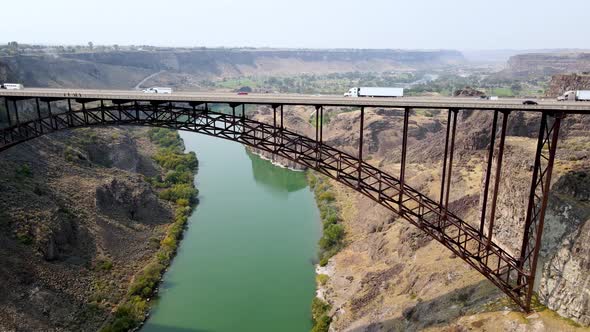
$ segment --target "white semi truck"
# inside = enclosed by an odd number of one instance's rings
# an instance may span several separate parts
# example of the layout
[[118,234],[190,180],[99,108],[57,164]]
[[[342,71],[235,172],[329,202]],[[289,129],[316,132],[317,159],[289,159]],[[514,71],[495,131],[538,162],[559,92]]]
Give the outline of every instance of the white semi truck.
[[404,89],[402,88],[380,87],[352,87],[348,92],[344,93],[344,97],[403,97],[403,93]]
[[167,94],[171,94],[172,92],[172,88],[166,87],[149,87],[151,88],[144,89],[143,92],[146,93],[152,93]]
[[23,84],[15,83],[2,83],[4,84],[0,84],[0,88],[2,89],[15,90],[19,90],[24,89],[24,88]]
[[590,101],[590,90],[576,90],[572,91],[567,91],[561,96],[557,97],[558,102],[559,101]]

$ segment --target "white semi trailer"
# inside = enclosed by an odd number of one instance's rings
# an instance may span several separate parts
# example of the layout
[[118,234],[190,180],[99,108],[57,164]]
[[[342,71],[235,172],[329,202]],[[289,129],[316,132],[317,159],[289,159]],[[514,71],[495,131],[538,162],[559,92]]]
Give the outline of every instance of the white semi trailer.
[[348,92],[344,93],[344,97],[403,97],[403,93],[404,89],[402,88],[380,87],[352,87]]
[[146,93],[152,93],[167,94],[171,94],[172,92],[172,88],[166,87],[149,87],[151,88],[144,89],[143,92]]
[[557,100],[560,101],[590,101],[590,90],[576,90],[574,91],[568,91],[563,94],[563,95],[558,97]]
[[13,90],[19,90],[24,89],[24,88],[23,84],[15,83],[3,83],[5,84],[0,84],[0,88],[4,89]]

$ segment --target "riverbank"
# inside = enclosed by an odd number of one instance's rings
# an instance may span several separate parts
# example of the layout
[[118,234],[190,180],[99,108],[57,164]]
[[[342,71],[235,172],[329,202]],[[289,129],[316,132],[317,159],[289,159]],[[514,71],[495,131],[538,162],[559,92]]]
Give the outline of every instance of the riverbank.
[[133,278],[126,296],[118,305],[111,320],[101,328],[101,332],[119,332],[132,330],[143,324],[149,313],[151,300],[154,296],[163,274],[171,263],[175,255],[189,216],[197,204],[198,191],[195,187],[194,180],[198,167],[198,161],[194,152],[184,153],[184,144],[178,133],[167,129],[151,129],[148,133],[150,139],[158,148],[153,158],[161,169],[161,173],[148,179],[154,188],[158,188],[158,194],[160,198],[170,202],[174,207],[174,221],[167,229],[164,236],[158,243],[156,239],[149,239],[158,249],[148,264]]
[[311,170],[307,170],[307,179],[315,197],[316,203],[319,209],[323,232],[319,242],[320,249],[318,266],[316,268],[316,295],[311,304],[313,325],[312,332],[327,332],[332,321],[331,314],[332,306],[328,303],[327,299],[325,286],[333,274],[333,268],[328,266],[330,258],[337,254],[344,246],[344,240],[345,232],[342,224],[341,209],[336,199],[336,195],[333,187],[327,177],[318,174]]

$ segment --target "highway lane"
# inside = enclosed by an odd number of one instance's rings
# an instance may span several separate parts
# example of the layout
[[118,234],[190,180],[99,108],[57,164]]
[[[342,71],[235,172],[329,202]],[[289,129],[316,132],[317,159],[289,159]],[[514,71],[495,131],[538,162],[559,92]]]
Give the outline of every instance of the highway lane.
[[539,105],[522,105],[524,99],[514,98],[501,98],[495,101],[461,97],[418,97],[414,96],[398,98],[354,98],[330,95],[274,94],[276,93],[239,95],[235,93],[211,92],[192,92],[178,91],[171,94],[150,94],[139,91],[125,90],[58,89],[43,88],[27,88],[20,90],[0,90],[0,97],[43,98],[67,98],[90,99],[185,102],[253,104],[314,105],[350,107],[361,107],[402,108],[406,107],[415,108],[444,109],[454,108],[463,109],[537,111],[544,110],[559,111],[569,113],[590,114],[590,102],[558,102],[554,99],[536,99]]

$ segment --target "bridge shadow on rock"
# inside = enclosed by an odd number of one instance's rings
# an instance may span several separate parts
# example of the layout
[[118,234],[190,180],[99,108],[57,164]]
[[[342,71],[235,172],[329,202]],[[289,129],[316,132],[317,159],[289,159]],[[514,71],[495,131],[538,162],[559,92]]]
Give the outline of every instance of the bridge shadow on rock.
[[246,149],[247,154],[251,161],[252,165],[253,174],[255,181],[274,193],[286,195],[291,192],[295,192],[307,187],[308,184],[304,172],[294,171],[288,169],[273,165],[271,161],[262,158],[247,150]]
[[[489,311],[484,306],[491,301],[502,296],[500,292],[488,280],[483,280],[479,282],[453,291],[427,301],[421,301],[418,297],[418,303],[408,306],[401,312],[401,317],[376,322],[348,330],[350,332],[376,332],[421,331],[428,328],[445,327],[449,328],[453,321],[462,316]],[[465,326],[468,328],[475,328],[470,326]]]

